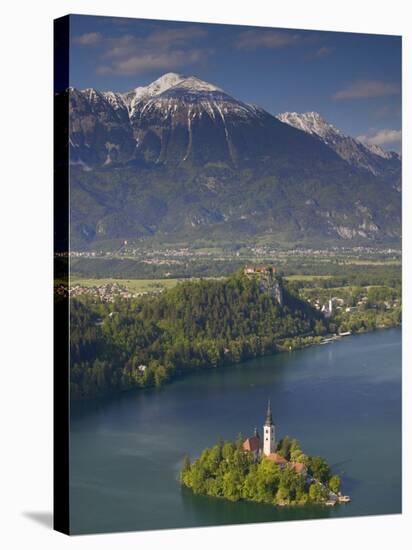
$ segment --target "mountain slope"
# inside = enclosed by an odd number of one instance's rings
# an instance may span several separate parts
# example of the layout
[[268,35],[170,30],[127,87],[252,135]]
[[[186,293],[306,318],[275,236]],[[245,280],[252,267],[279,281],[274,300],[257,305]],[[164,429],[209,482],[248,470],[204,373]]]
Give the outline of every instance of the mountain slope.
[[[137,88],[128,93],[102,92],[92,89],[82,90],[70,89],[71,216],[72,245],[78,248],[99,246],[104,240],[109,247],[126,238],[143,244],[152,242],[228,242],[261,241],[277,243],[398,242],[400,235],[400,194],[388,184],[387,176],[352,163],[342,156],[341,148],[331,146],[338,130],[322,137],[316,132],[302,131],[278,119],[262,109],[237,100],[218,87],[197,78],[168,73],[148,86]],[[369,155],[388,161],[369,151]]]
[[224,162],[230,165],[256,163],[258,158],[289,156],[293,149],[298,164],[302,156],[311,157],[312,161],[322,160],[337,161],[333,154],[323,146],[287,125],[283,124],[264,110],[237,100],[216,86],[196,78],[169,73],[145,87],[140,87],[128,93],[100,92],[94,89],[70,90],[71,121],[71,144],[72,160],[86,163],[92,167],[117,162],[136,161],[146,163],[165,163],[178,165],[187,162],[202,165],[211,162]]
[[69,92],[69,127],[70,159],[71,164],[80,164],[87,167],[98,165],[105,165],[115,162],[120,162],[129,160],[133,157],[135,149],[135,142],[130,122],[127,108],[118,94],[110,93],[102,93],[92,88],[81,91],[71,88]]
[[286,112],[278,115],[279,120],[311,135],[319,137],[323,142],[353,167],[367,170],[374,175],[383,177],[389,180],[396,189],[400,190],[401,164],[400,157],[396,152],[388,152],[375,145],[367,145],[352,137],[348,136],[322,118],[320,114],[315,112],[298,113],[294,112]]

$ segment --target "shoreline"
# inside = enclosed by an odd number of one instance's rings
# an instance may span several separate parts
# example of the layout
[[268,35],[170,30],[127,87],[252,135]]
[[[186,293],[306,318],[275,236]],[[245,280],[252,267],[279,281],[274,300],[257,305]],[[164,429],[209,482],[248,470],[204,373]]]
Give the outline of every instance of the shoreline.
[[[291,338],[286,338],[279,341],[279,342],[286,342],[290,341],[294,343],[301,341],[296,347],[291,348],[280,345],[276,353],[298,351],[298,350],[317,345],[324,345],[333,343],[349,336],[356,336],[371,333],[380,330],[384,330],[396,328],[401,328],[403,324],[395,324],[388,326],[377,326],[369,330],[363,329],[353,332],[348,331],[343,333],[330,333],[320,336],[311,335],[301,336],[298,335]],[[265,355],[260,356],[265,358]]]
[[[314,346],[331,344],[349,336],[354,336],[368,334],[380,330],[386,330],[390,329],[401,328],[401,323],[396,325],[381,327],[376,327],[370,330],[362,330],[348,334],[337,335],[332,333],[322,336],[296,336],[291,339],[296,341],[301,338],[308,339],[291,349],[276,345],[278,347],[274,353],[264,354],[241,361],[227,364],[220,367],[212,366],[207,366],[199,367],[183,374],[179,374],[159,386],[135,387],[125,390],[115,391],[102,396],[91,398],[75,399],[71,398],[71,404],[101,403],[105,400],[109,400],[135,392],[145,391],[164,390],[167,386],[176,382],[189,376],[196,375],[203,371],[215,370],[232,366],[236,366],[247,362],[266,357],[275,356],[280,353],[289,353],[302,350]],[[320,339],[315,342],[314,339]],[[288,338],[281,341],[289,340]]]

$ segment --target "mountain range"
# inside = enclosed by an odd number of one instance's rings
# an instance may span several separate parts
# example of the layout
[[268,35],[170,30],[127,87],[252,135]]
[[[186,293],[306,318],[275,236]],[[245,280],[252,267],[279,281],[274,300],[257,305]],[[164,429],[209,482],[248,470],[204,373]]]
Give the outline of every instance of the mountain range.
[[386,177],[399,191],[401,183],[401,159],[398,153],[391,151],[386,151],[379,146],[364,143],[350,136],[346,135],[340,130],[322,118],[320,114],[315,112],[300,113],[292,112],[286,112],[278,115],[277,118],[283,122],[318,138],[352,166],[356,168],[365,169],[374,175]]
[[125,93],[103,92],[90,88],[83,90],[68,88],[71,179],[71,231],[72,247],[81,248],[94,247],[124,239],[146,242],[270,242],[276,244],[357,242],[364,243],[400,242],[400,194],[401,160],[399,155],[367,146],[330,125],[316,113],[282,113],[276,117],[260,107],[239,101],[218,87],[194,77],[168,73],[148,85]]

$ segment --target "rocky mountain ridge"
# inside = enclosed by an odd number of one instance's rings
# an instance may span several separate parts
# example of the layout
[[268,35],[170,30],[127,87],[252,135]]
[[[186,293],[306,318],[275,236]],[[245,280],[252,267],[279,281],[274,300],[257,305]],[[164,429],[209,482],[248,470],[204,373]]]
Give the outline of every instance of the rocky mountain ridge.
[[387,151],[376,145],[366,144],[357,139],[347,135],[324,119],[319,113],[315,112],[298,113],[296,112],[283,112],[276,117],[283,122],[318,138],[352,166],[356,168],[364,169],[372,173],[373,175],[387,177],[392,179],[394,187],[399,190],[400,186],[401,158],[399,154],[393,151]]
[[296,119],[280,120],[263,109],[238,100],[218,87],[197,78],[169,73],[145,87],[139,87],[127,93],[103,92],[93,89],[79,90],[72,88],[68,91],[72,207],[72,238],[77,247],[90,247],[101,241],[110,242],[125,238],[139,241],[220,242],[266,241],[291,243],[318,242],[397,242],[400,237],[400,159],[387,158],[378,150],[373,152],[320,119],[319,115],[306,117],[298,129]]

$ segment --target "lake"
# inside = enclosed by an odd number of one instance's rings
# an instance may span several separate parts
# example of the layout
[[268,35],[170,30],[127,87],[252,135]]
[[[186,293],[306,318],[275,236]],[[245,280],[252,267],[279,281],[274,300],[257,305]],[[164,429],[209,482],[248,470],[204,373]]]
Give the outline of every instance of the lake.
[[[75,404],[72,408],[70,493],[72,534],[247,523],[319,518],[401,513],[401,329],[397,328],[344,338],[334,343],[258,359],[234,366],[199,372],[158,389],[136,391],[97,403]],[[325,456],[335,472],[342,476],[344,493],[352,497],[352,503],[329,508],[318,506],[280,508],[249,502],[231,502],[193,494],[179,485],[178,476],[184,454],[196,458],[203,448],[215,444],[218,438],[235,439],[239,432],[249,436],[256,425],[261,433],[269,397],[278,438],[287,435],[298,438],[305,453]]]

